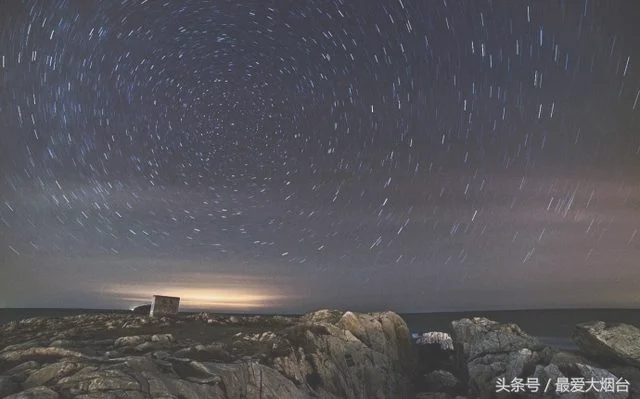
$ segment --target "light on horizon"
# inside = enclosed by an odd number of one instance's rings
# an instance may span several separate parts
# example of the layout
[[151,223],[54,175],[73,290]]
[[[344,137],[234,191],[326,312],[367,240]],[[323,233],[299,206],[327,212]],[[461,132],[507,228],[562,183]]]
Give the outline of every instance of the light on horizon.
[[[272,287],[265,286],[253,281],[241,281],[236,278],[216,276],[214,278],[203,279],[198,282],[186,277],[178,284],[154,282],[127,284],[113,284],[101,289],[105,294],[113,296],[116,301],[127,303],[123,307],[132,308],[139,305],[151,303],[154,295],[181,297],[180,309],[200,309],[207,308],[225,310],[234,310],[271,308],[282,304],[288,297],[279,293]],[[210,282],[206,280],[214,280],[218,283]]]

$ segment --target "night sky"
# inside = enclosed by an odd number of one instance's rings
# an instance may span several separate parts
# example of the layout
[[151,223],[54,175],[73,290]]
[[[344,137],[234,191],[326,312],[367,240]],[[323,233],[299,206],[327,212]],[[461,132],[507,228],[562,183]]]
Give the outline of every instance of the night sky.
[[152,294],[180,295],[183,306],[257,312],[294,312],[326,307],[407,312],[491,309],[640,306],[640,14],[637,1],[466,1],[442,0],[266,1],[32,1],[0,0],[0,307],[128,307],[149,301]]

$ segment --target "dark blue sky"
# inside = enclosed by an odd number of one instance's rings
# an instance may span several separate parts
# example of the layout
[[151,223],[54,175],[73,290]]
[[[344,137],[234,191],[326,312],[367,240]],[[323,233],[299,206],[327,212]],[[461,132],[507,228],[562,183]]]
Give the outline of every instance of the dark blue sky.
[[141,303],[154,294],[182,295],[184,304],[237,310],[294,311],[323,307],[412,311],[556,307],[639,306],[640,242],[640,49],[637,4],[627,1],[258,1],[4,2],[0,7],[0,307],[70,306],[119,307]]

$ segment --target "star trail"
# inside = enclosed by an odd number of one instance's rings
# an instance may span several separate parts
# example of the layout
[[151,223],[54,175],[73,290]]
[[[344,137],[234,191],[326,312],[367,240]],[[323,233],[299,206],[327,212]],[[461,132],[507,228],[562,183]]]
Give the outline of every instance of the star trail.
[[417,311],[563,307],[631,307],[640,305],[640,234],[640,48],[637,5],[627,1],[419,1],[415,0],[295,1],[4,1],[0,10],[0,307],[126,307],[147,301],[151,294],[178,294],[189,304],[237,310],[300,311],[323,307]]

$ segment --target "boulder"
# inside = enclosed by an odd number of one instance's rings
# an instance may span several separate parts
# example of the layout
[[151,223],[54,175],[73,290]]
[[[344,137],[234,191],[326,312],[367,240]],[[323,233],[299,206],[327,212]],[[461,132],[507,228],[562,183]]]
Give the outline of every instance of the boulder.
[[212,344],[210,345],[198,345],[181,349],[175,352],[175,356],[200,361],[210,361],[229,362],[233,361],[233,357],[222,344]]
[[58,362],[41,367],[34,372],[24,381],[23,386],[26,388],[30,388],[45,385],[53,380],[57,380],[74,373],[79,367],[77,363],[63,362]]
[[31,374],[40,368],[40,363],[33,360],[29,360],[19,364],[12,368],[4,372],[5,375],[12,377],[15,381],[23,382]]
[[437,392],[421,392],[417,394],[416,393],[415,399],[453,399],[453,397],[445,393]]
[[425,382],[426,390],[430,392],[439,392],[446,393],[452,395],[458,393],[461,388],[461,382],[451,373],[447,371],[443,370],[435,370],[424,376]]
[[636,367],[640,367],[640,329],[634,326],[626,324],[617,324],[607,323],[600,321],[594,321],[577,325],[574,331],[572,338],[577,345],[588,354],[595,357],[620,362]]
[[616,376],[624,379],[629,382],[629,388],[630,398],[640,398],[640,369],[630,366],[611,366],[607,368],[612,374]]
[[58,393],[46,387],[37,387],[33,388],[30,388],[18,393],[12,394],[4,398],[6,399],[58,399],[59,397]]
[[134,347],[151,340],[151,337],[147,335],[137,335],[133,336],[128,336],[120,337],[116,339],[113,346],[116,348],[128,346],[130,347]]
[[131,311],[133,314],[142,315],[150,315],[150,313],[152,305],[150,304],[144,304],[146,305],[142,305],[134,307]]
[[175,342],[175,340],[172,334],[156,334],[151,336],[151,341],[154,342],[162,343],[166,344]]
[[411,334],[405,322],[400,316],[393,312],[363,313],[358,314],[347,311],[341,317],[334,325],[348,331],[366,345],[373,350],[381,353],[388,357],[400,367],[400,371],[407,375],[411,375],[417,367],[417,356],[414,345],[411,338]]
[[547,364],[554,352],[537,339],[525,333],[516,324],[503,324],[484,318],[460,319],[452,323],[452,337],[456,354],[456,362],[461,378],[468,381],[469,396],[482,399],[507,398],[511,397],[511,392],[497,392],[496,384],[499,378],[509,381],[516,377],[522,378],[533,374],[538,363]]
[[[409,398],[412,390],[410,374],[406,374],[407,359],[402,357],[405,343],[411,344],[409,332],[402,320],[402,325],[395,325],[397,319],[383,315],[365,315],[362,319],[357,315],[346,312],[344,321],[341,317],[334,325],[323,321],[303,322],[285,330],[281,340],[274,342],[272,348],[264,361],[297,385],[304,387],[311,395],[326,398]],[[308,320],[326,320],[311,314]]]
[[99,371],[80,372],[68,377],[61,378],[56,384],[60,389],[67,390],[73,395],[112,390],[140,390],[140,383],[127,374],[117,369],[104,369]]
[[0,399],[20,391],[21,389],[18,383],[17,383],[7,376],[0,376]]
[[295,384],[273,369],[255,362],[225,364],[223,363],[201,363],[193,362],[194,369],[211,376],[219,379],[221,385],[225,387],[226,398],[263,398],[276,399],[280,398],[305,399],[310,397],[303,391],[299,390]]
[[37,358],[39,359],[44,358],[49,358],[53,359],[58,358],[88,358],[85,354],[75,351],[54,347],[33,347],[28,349],[4,351],[0,352],[0,361],[19,363]]
[[[576,366],[579,372],[580,377],[584,378],[585,381],[596,381],[594,388],[587,393],[586,397],[592,399],[627,399],[629,396],[629,387],[627,381],[621,380],[610,372],[610,371],[589,366],[577,363]],[[611,385],[609,388],[605,388],[600,383],[604,381],[609,381]],[[626,385],[626,391],[621,391],[622,385]]]

